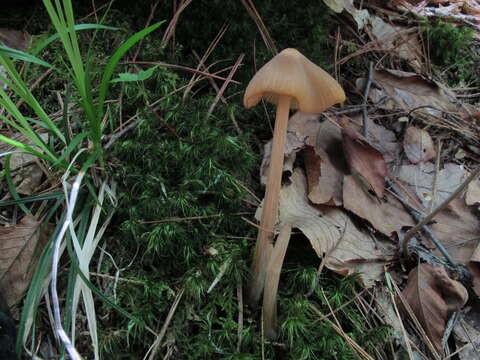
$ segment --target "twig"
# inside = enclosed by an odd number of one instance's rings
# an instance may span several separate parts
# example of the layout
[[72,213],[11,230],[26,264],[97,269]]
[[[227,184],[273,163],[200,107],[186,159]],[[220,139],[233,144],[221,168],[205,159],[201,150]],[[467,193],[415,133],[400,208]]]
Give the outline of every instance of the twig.
[[121,130],[116,133],[113,134],[108,142],[105,146],[106,147],[103,148],[108,149],[121,137],[126,133],[138,125],[143,119],[140,118],[131,123],[126,126]]
[[227,78],[218,92],[214,100],[209,108],[207,113],[207,117],[211,115],[216,105],[222,96],[228,85],[232,80],[233,76],[236,72],[241,64],[245,54],[241,54],[236,61],[227,77]]
[[449,203],[461,194],[465,189],[480,173],[480,166],[477,169],[473,171],[465,181],[447,198],[433,211],[415,226],[406,233],[403,241],[403,252],[408,255],[408,243],[411,238],[425,225],[431,221],[437,214],[447,207]]
[[363,114],[362,112],[363,118],[363,125],[362,129],[363,135],[366,139],[368,136],[368,113],[367,108],[366,106],[368,101],[368,97],[373,79],[373,63],[371,60],[369,63],[369,69],[368,76],[364,91],[363,98]]
[[[165,335],[169,325],[184,293],[184,289],[182,288],[177,295],[171,307],[164,323],[159,334],[150,349],[149,348],[150,355],[147,359],[151,360],[155,359],[160,346],[162,340]],[[148,351],[144,358],[145,360],[148,354]]]

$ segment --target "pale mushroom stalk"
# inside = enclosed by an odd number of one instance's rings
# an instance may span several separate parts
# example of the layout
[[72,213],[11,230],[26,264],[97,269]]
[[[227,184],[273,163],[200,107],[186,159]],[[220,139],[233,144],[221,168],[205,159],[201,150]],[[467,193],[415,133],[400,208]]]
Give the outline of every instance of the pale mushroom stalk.
[[262,99],[277,105],[277,113],[273,139],[270,163],[260,226],[252,267],[252,276],[249,296],[251,305],[258,303],[264,286],[267,268],[273,247],[274,232],[278,214],[278,204],[281,185],[288,117],[290,108],[310,113],[320,113],[332,105],[345,100],[345,94],[339,84],[327,73],[308,59],[295,49],[288,48],[279,53],[259,70],[251,80],[245,91],[244,100],[245,107],[249,108],[259,103]]
[[276,241],[272,254],[269,260],[266,274],[264,295],[263,300],[263,327],[265,335],[269,338],[274,339],[277,335],[276,331],[277,321],[277,301],[276,301],[281,271],[291,235],[292,226],[289,224],[284,224],[281,229]]
[[273,247],[274,229],[277,218],[278,208],[278,202],[281,185],[284,159],[284,153],[291,97],[287,95],[280,95],[278,99],[278,104],[272,144],[270,164],[268,173],[265,196],[263,204],[260,224],[260,228],[257,239],[252,267],[253,272],[252,281],[250,292],[250,300],[253,304],[258,302],[262,292],[266,274],[266,269]]

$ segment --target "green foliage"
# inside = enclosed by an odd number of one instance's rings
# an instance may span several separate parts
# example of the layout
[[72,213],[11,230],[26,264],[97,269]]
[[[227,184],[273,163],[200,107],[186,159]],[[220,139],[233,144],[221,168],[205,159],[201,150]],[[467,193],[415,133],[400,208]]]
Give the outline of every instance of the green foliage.
[[423,25],[426,36],[430,58],[433,64],[438,67],[440,71],[445,72],[447,76],[447,80],[453,85],[473,81],[478,81],[478,55],[475,54],[475,49],[471,47],[474,31],[466,26],[462,27],[447,23],[440,20],[437,20]]

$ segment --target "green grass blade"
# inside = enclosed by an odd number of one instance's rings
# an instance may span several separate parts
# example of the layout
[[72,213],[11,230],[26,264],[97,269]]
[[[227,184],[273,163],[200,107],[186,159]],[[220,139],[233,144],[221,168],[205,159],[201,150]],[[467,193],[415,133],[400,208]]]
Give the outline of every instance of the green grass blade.
[[[12,139],[0,135],[0,141],[7,143],[33,155],[41,159],[45,160],[49,162],[54,162],[56,158],[52,158],[47,155],[46,155],[35,150],[28,145]],[[0,154],[0,157],[4,156],[4,154]]]
[[11,200],[0,202],[0,207],[15,205],[41,201],[48,200],[56,199],[60,199],[64,198],[64,193],[62,192],[57,192],[53,193],[28,197],[20,198],[22,199]]
[[[76,31],[89,30],[93,29],[96,30],[109,30],[116,31],[123,30],[123,29],[115,27],[108,26],[97,24],[79,24],[74,26],[74,30]],[[37,45],[35,47],[31,52],[32,55],[36,55],[49,45],[56,40],[60,38],[59,34],[58,33],[49,37]]]
[[10,48],[6,47],[7,46],[0,45],[0,56],[4,56],[10,58],[32,63],[46,67],[53,67],[53,65],[38,58],[23,51]]
[[[163,24],[163,20],[146,28],[138,32],[133,35],[122,44],[116,51],[110,59],[105,68],[101,82],[100,87],[99,94],[99,98],[97,108],[97,114],[100,118],[103,113],[103,109],[107,91],[111,79],[115,69],[119,62],[122,56],[133,46],[143,38],[155,30]],[[96,130],[99,132],[102,130],[100,128]]]
[[88,133],[86,132],[82,132],[74,137],[71,141],[70,143],[63,153],[53,164],[53,166],[55,166],[59,164],[63,161],[67,159],[67,158],[88,135]]

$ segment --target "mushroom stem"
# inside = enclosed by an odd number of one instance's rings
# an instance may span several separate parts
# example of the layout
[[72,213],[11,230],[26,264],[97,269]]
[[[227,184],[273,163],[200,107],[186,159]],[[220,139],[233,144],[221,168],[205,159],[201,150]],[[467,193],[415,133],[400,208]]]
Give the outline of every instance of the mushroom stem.
[[267,337],[271,339],[275,339],[277,334],[276,332],[277,322],[277,295],[280,275],[284,259],[288,246],[291,234],[292,226],[289,224],[284,224],[281,229],[276,241],[267,269],[263,301],[263,312],[264,332]]
[[277,218],[279,196],[281,185],[284,157],[284,149],[285,145],[291,97],[287,95],[279,95],[273,138],[269,170],[260,224],[260,228],[257,239],[252,267],[252,275],[250,291],[250,303],[253,305],[258,303],[264,286],[267,266],[273,248],[274,228]]

